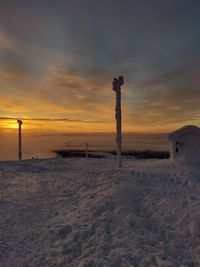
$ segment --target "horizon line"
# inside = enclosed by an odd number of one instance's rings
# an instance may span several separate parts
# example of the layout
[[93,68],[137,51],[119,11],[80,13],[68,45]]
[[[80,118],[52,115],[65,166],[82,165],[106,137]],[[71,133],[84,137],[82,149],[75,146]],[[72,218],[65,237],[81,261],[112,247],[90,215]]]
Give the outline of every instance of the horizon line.
[[[74,134],[72,135],[91,134],[114,134],[115,136],[116,132],[114,131],[105,132],[107,131],[102,131],[94,132],[96,131],[84,132],[53,132],[52,130],[52,133],[40,133],[39,131],[35,131],[34,135],[33,132],[31,135],[49,136],[62,136],[69,135]],[[148,131],[150,132],[142,131],[124,131],[123,134],[151,134],[149,135],[158,134],[168,134],[172,131],[164,131],[166,132],[158,131],[152,131],[154,132]],[[27,128],[25,131],[27,132]]]

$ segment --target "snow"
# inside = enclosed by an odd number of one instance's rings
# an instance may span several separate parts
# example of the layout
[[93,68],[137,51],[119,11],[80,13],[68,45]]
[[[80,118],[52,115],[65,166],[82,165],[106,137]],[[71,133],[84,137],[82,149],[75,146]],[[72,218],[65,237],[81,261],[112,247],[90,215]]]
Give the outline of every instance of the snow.
[[123,168],[117,169],[115,160],[111,158],[104,159],[53,159],[0,162],[0,255],[0,266],[51,266],[69,266],[88,267],[96,266],[173,267],[200,267],[200,171],[196,169],[189,169],[171,164],[169,160],[143,160],[127,159],[123,161]]

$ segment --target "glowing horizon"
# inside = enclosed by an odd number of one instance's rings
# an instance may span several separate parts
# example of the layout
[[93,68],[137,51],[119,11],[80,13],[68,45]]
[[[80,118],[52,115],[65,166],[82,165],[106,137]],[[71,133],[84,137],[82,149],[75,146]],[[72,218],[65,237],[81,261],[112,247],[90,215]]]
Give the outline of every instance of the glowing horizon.
[[[60,134],[65,133],[115,133],[115,121],[111,124],[107,123],[107,129],[103,122],[81,121],[70,121],[67,119],[53,119],[41,118],[37,119],[37,118],[33,119],[29,118],[20,118],[23,122],[22,129],[28,132],[42,133],[48,132]],[[127,127],[125,128],[127,129],[122,131],[125,133],[144,133],[148,134],[161,133],[167,133],[173,130],[173,127],[167,129],[163,128],[150,128],[150,129],[139,127],[141,128]],[[3,117],[5,118],[0,118],[0,129],[4,130],[4,132],[14,130],[18,128],[17,118],[9,118]],[[99,127],[100,124],[103,127]]]

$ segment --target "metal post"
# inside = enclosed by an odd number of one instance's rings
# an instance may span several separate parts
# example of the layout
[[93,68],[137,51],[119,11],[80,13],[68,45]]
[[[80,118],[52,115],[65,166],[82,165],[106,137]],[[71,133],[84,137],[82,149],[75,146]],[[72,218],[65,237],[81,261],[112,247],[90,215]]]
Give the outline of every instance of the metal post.
[[22,137],[21,130],[21,126],[23,122],[21,120],[17,120],[19,126],[18,131],[18,159],[21,160],[22,158]]
[[86,143],[86,160],[88,157],[88,143]]
[[114,78],[113,85],[113,89],[116,93],[116,106],[115,110],[116,126],[116,134],[117,152],[117,157],[118,167],[121,167],[122,165],[121,155],[122,145],[122,123],[121,106],[121,85],[125,84],[124,83],[124,79],[121,75],[118,79]]

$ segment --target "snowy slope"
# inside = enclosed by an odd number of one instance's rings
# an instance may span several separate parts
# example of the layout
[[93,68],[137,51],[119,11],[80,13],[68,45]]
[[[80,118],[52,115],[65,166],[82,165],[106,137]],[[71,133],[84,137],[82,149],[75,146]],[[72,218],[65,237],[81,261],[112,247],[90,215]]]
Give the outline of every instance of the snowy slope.
[[123,169],[117,169],[113,159],[50,159],[46,160],[34,160],[18,162],[0,162],[0,255],[0,266],[15,266],[19,267],[32,266],[82,266],[87,267],[98,266],[173,267],[189,267],[200,266],[200,171],[193,169],[185,169],[171,165],[168,160],[125,160]]

